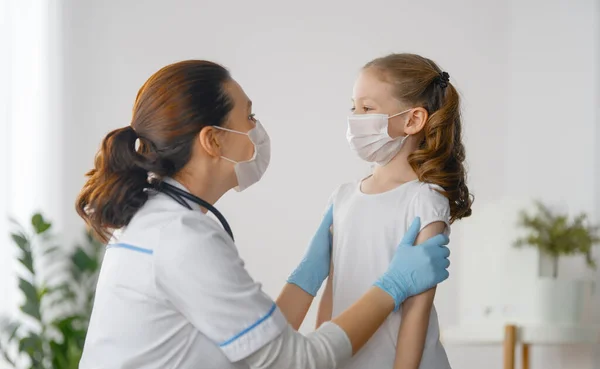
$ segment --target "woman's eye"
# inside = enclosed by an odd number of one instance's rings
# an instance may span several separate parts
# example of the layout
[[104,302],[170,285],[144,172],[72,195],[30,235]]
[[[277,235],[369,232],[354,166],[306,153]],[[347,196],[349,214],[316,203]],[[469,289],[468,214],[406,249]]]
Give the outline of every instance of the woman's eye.
[[350,109],[351,112],[355,112],[356,109],[353,107],[351,108]]
[[257,115],[253,113],[249,115],[248,118],[250,121],[255,122],[256,120],[255,116]]

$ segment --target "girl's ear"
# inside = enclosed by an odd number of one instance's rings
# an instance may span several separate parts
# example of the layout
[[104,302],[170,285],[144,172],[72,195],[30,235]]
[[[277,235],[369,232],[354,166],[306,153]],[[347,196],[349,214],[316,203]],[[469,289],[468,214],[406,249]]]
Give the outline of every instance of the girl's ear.
[[428,119],[429,114],[426,109],[421,107],[413,109],[408,115],[408,121],[405,126],[405,134],[410,135],[414,135],[422,131],[423,128]]

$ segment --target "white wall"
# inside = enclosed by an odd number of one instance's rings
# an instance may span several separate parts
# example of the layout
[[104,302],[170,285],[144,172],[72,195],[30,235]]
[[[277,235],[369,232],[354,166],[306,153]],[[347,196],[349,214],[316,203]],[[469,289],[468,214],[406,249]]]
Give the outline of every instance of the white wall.
[[[596,161],[594,166],[596,175],[595,186],[596,192],[595,196],[596,214],[595,220],[600,219],[600,138],[600,103],[598,103],[600,100],[600,68],[596,68],[595,74],[596,86],[595,102],[596,108],[596,127],[595,125],[596,133],[595,155]],[[596,6],[596,37],[595,41],[596,49],[596,55],[597,67],[600,63],[600,1],[597,1]],[[600,350],[595,352],[595,356],[593,361],[596,369],[600,369]],[[596,286],[600,285],[600,273],[596,273]],[[596,321],[600,321],[600,309],[596,309]],[[597,259],[600,259],[600,250],[596,249],[595,255]],[[596,306],[600,305],[600,296],[597,296],[596,301]]]
[[[600,185],[600,176],[593,178],[594,167],[600,165],[600,157],[592,151],[600,142],[594,106],[598,101],[598,46],[598,9],[593,0],[569,1],[478,1],[474,0],[413,2],[409,1],[305,1],[293,4],[270,0],[250,2],[147,1],[141,2],[108,0],[101,2],[64,1],[64,57],[65,80],[62,166],[61,221],[68,232],[79,232],[81,225],[71,206],[102,137],[111,129],[129,124],[131,107],[137,90],[149,75],[166,63],[189,58],[201,58],[221,62],[231,70],[253,100],[258,115],[273,139],[273,159],[264,181],[243,194],[229,194],[217,205],[230,220],[249,270],[274,297],[289,273],[300,259],[331,191],[339,184],[363,174],[367,168],[350,153],[345,140],[345,123],[354,75],[364,62],[387,53],[407,51],[423,54],[439,62],[463,93],[465,136],[470,166],[470,187],[477,196],[474,218],[478,208],[503,195],[537,195],[567,203],[576,210],[593,210],[594,189]],[[458,272],[473,262],[459,237],[453,237],[453,278],[438,289],[437,303],[441,326],[456,324],[459,318],[457,296],[472,287]],[[500,368],[501,347],[467,348],[448,346],[450,358],[455,368]],[[590,367],[590,351],[573,350],[534,349],[535,364],[548,369],[562,368],[573,359],[580,368]],[[456,227],[468,231],[469,220]],[[308,320],[314,322],[314,310]]]
[[[9,243],[7,221],[0,219],[0,262],[0,296],[3,296],[0,301],[0,317],[9,310],[13,300],[12,294],[13,290],[12,285],[14,280],[12,271],[11,254],[5,245]],[[9,141],[9,111],[10,91],[6,88],[0,88],[0,108],[0,158],[7,158],[10,152]],[[4,2],[0,2],[0,44],[8,53],[12,48],[9,31],[8,3]],[[0,216],[5,217],[5,211],[8,207],[9,197],[5,194],[9,191],[5,181],[0,181]],[[10,59],[0,53],[0,81],[7,81],[10,77]],[[9,160],[0,160],[0,173],[7,173],[10,169]]]
[[63,164],[62,145],[62,87],[61,12],[57,0],[48,0],[41,2],[37,0],[0,1],[0,44],[3,52],[0,56],[0,170],[3,175],[0,188],[0,316],[7,312],[16,310],[15,303],[18,299],[16,294],[15,259],[17,249],[7,235],[12,228],[8,221],[9,216],[27,227],[33,213],[41,210],[52,220],[56,228],[61,228],[61,212],[64,204],[62,181],[65,177],[62,173]]
[[[558,0],[546,1],[536,0],[511,1],[508,34],[508,53],[504,60],[508,74],[508,96],[504,126],[503,175],[497,175],[493,166],[481,170],[503,185],[502,197],[492,199],[499,219],[512,201],[525,198],[537,198],[572,213],[586,211],[600,220],[598,168],[600,164],[598,124],[600,53],[600,8],[595,0],[571,2]],[[466,241],[461,253],[460,284],[460,320],[469,320],[465,313],[478,303],[499,304],[497,291],[516,271],[529,269],[529,277],[534,278],[536,274],[535,255],[529,251],[519,252],[512,250],[510,243],[513,238],[512,222],[486,228],[488,235],[481,234],[485,219],[479,218],[473,221],[478,227],[468,227],[468,220],[463,228],[465,236],[480,240],[489,239],[485,245]],[[556,368],[592,368],[593,347],[545,348],[535,347],[532,359],[535,367]],[[567,277],[600,279],[600,273],[587,270],[582,258],[563,258],[560,265],[561,275]],[[596,295],[588,321],[597,324],[600,320],[600,300]],[[501,261],[490,266],[479,261],[492,253]],[[477,278],[490,270],[497,271],[487,279]],[[487,142],[493,138],[480,136],[480,141]],[[517,296],[519,288],[517,283],[512,293]],[[491,235],[494,230],[501,231],[500,235]]]
[[[508,194],[535,197],[566,209],[573,213],[583,211],[596,215],[594,199],[599,195],[600,182],[596,182],[594,169],[600,165],[600,159],[594,155],[599,142],[596,138],[598,97],[597,93],[600,64],[598,57],[600,46],[597,29],[600,20],[598,2],[594,0],[572,1],[553,0],[549,1],[538,0],[522,1],[514,0],[512,7],[509,64],[511,71],[508,129],[505,185]],[[541,367],[590,368],[593,348],[588,347],[534,349],[532,360]],[[560,266],[562,275],[576,278],[588,276],[583,258],[564,258]],[[596,299],[594,312],[600,310],[600,300]],[[600,315],[594,317],[598,324]]]

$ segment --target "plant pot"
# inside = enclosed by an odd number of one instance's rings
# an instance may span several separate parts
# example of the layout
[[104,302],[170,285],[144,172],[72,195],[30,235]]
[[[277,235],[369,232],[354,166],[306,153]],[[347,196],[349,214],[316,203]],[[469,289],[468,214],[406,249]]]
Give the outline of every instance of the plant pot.
[[593,282],[577,280],[566,280],[542,277],[537,279],[534,285],[532,302],[533,304],[533,317],[535,322],[541,324],[553,324],[576,325],[581,324],[585,309],[586,303],[592,291]]

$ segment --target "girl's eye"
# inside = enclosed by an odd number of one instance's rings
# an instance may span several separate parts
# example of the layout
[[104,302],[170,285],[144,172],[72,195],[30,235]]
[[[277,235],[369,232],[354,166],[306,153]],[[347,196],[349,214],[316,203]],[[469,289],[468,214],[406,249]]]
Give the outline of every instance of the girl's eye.
[[255,122],[256,122],[256,118],[254,117],[257,115],[253,113],[249,115],[248,118],[250,121]]
[[[363,108],[359,108],[362,109],[365,113],[374,109],[371,109],[373,108],[368,107],[361,107]],[[350,110],[351,112],[355,112],[356,110],[355,106],[354,108],[353,106]]]

